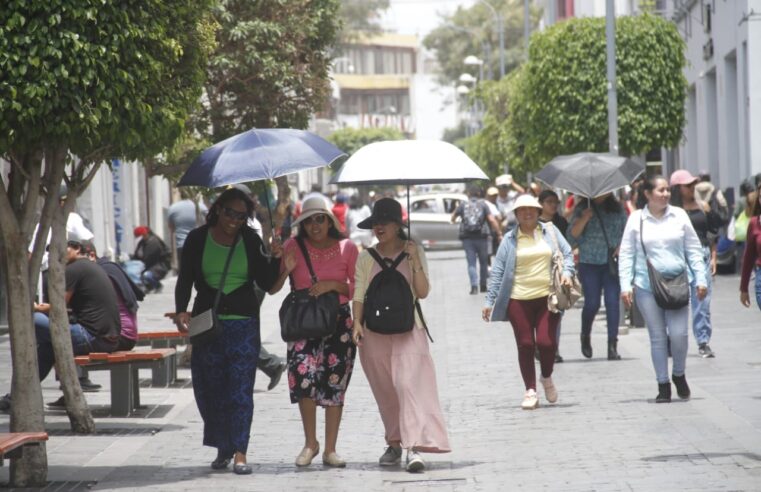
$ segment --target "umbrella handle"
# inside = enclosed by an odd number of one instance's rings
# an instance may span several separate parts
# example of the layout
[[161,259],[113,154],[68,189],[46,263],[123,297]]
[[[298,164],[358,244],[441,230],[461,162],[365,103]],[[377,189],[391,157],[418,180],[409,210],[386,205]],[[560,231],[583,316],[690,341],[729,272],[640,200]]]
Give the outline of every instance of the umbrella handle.
[[408,182],[407,187],[407,209],[408,219],[407,223],[409,239],[412,240],[411,227],[411,219],[410,198],[410,185]]

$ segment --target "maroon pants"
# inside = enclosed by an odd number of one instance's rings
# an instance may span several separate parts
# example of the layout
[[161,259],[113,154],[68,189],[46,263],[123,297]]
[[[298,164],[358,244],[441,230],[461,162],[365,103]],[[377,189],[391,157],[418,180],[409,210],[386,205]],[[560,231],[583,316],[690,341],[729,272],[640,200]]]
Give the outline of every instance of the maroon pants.
[[557,344],[557,328],[560,318],[560,314],[550,312],[547,307],[547,296],[535,299],[527,300],[510,299],[507,312],[509,321],[512,325],[518,349],[518,356],[521,373],[526,389],[536,389],[536,378],[534,362],[535,343],[539,351],[541,371],[543,377],[547,378],[552,375]]

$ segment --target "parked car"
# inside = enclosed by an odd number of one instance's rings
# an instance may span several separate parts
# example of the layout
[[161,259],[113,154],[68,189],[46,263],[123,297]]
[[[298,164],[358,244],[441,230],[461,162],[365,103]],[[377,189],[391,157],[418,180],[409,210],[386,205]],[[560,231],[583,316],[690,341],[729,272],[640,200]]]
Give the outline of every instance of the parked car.
[[458,249],[462,247],[459,237],[459,224],[450,223],[451,215],[462,202],[467,201],[467,195],[458,193],[438,193],[413,196],[410,200],[411,235],[413,240],[427,249]]

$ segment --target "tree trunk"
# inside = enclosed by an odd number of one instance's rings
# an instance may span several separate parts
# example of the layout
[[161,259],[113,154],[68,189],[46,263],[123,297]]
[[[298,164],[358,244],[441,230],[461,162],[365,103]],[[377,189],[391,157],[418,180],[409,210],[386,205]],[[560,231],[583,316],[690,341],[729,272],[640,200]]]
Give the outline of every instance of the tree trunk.
[[57,371],[63,390],[68,415],[72,431],[76,433],[91,434],[95,432],[95,425],[80,385],[74,360],[67,310],[64,294],[65,290],[65,271],[64,254],[66,247],[66,228],[67,216],[72,209],[76,199],[76,192],[70,189],[65,205],[54,210],[49,256],[49,282],[48,286],[50,302],[50,326]]
[[[12,368],[11,392],[12,398],[10,430],[14,432],[40,432],[45,431],[42,395],[39,382],[39,374],[35,334],[33,329],[32,302],[28,271],[28,262],[26,248],[4,247],[5,288],[8,294],[10,337]],[[10,486],[15,487],[40,487],[45,485],[47,480],[47,461],[45,444],[25,448],[21,459],[11,460],[10,473]],[[22,244],[21,238],[3,233],[3,240],[6,245]]]

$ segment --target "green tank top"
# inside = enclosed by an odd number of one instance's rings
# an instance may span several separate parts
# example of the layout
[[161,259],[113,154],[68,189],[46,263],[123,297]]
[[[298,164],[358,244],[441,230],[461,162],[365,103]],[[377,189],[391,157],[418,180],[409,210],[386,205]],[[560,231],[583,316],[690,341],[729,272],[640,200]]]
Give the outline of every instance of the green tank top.
[[[205,280],[211,287],[216,289],[219,285],[226,260],[231,247],[221,245],[215,242],[209,232],[206,238],[202,261],[202,272]],[[241,286],[247,281],[248,273],[248,259],[243,241],[240,238],[237,243],[232,257],[223,289],[223,293],[227,294]],[[219,319],[247,319],[247,316],[233,315],[218,315]]]

